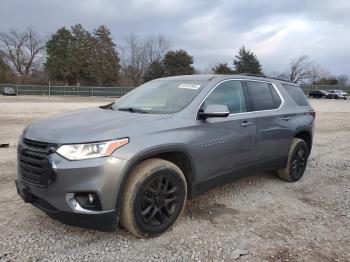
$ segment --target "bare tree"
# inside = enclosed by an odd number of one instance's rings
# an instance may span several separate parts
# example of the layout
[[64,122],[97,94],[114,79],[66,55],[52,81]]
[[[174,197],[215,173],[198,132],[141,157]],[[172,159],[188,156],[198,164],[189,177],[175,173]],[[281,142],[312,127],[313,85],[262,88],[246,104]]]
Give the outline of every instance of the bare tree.
[[329,77],[330,73],[325,69],[319,65],[317,64],[312,64],[310,68],[310,74],[309,78],[311,83],[312,84],[323,78]]
[[341,74],[343,75],[339,75],[338,78],[338,85],[343,86],[347,85],[348,81],[349,81],[349,77],[347,75]]
[[125,38],[125,46],[121,47],[121,63],[124,74],[132,80],[134,86],[141,84],[142,78],[147,66],[145,55],[145,49],[144,44],[135,34],[131,34]]
[[159,35],[155,37],[153,36],[149,37],[146,39],[144,44],[145,58],[148,65],[152,64],[154,62],[158,62],[162,60],[167,52],[170,50],[171,45],[170,41],[163,36],[163,35],[159,34]]
[[311,72],[311,68],[313,64],[310,60],[308,56],[304,55],[303,55],[292,60],[289,71],[288,76],[289,74],[289,80],[293,82],[298,83],[302,82],[305,80],[310,78]]
[[20,32],[16,30],[12,30],[9,32],[0,32],[0,46],[5,60],[20,76],[21,81],[31,73],[35,67],[39,66],[42,53],[45,47],[42,39],[33,29],[29,28],[26,31]]
[[278,78],[280,79],[289,81],[289,73],[285,72],[284,73],[279,71],[268,71],[267,70],[266,75],[273,78]]
[[125,76],[131,79],[134,86],[137,86],[142,83],[145,72],[150,65],[154,63],[160,63],[164,57],[166,53],[170,50],[170,41],[166,39],[163,35],[151,36],[145,39],[140,39],[137,35],[131,34],[125,38],[125,45],[120,48],[122,70]]

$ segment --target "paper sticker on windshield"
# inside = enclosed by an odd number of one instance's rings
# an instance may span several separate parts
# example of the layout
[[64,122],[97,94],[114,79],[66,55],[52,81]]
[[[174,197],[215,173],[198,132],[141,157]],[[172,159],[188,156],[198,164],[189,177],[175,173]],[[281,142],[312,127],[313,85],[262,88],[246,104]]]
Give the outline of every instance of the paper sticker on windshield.
[[193,90],[197,90],[201,85],[195,84],[180,84],[178,87],[178,88],[189,89]]

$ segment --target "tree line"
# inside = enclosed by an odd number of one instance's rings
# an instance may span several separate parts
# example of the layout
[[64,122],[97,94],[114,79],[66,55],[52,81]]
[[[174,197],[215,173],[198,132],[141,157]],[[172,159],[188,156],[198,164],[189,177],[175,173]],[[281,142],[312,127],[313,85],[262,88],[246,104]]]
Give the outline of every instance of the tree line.
[[14,30],[0,33],[0,82],[14,82],[18,83],[51,81],[67,85],[87,85],[110,86],[119,84],[137,86],[144,82],[160,77],[195,73],[193,65],[193,57],[184,50],[172,50],[170,41],[162,35],[141,38],[133,34],[126,37],[121,45],[117,46],[111,36],[111,32],[106,26],[102,25],[89,32],[80,23],[69,28],[63,27],[59,29],[45,41],[31,28],[22,32]]
[[[281,72],[268,72],[267,75],[296,83],[300,83],[316,85],[339,85],[343,86],[349,84],[349,79],[347,75],[343,74],[336,76],[332,75],[329,71],[313,61],[306,55],[302,55],[290,61],[288,68]],[[252,51],[248,50],[243,46],[233,60],[233,68],[230,67],[227,62],[223,63],[219,63],[212,68],[212,71],[217,74],[227,74],[248,73],[260,75],[264,74],[262,67],[256,56]]]
[[[98,26],[90,32],[79,23],[68,28],[64,27],[60,28],[45,41],[32,27],[23,31],[13,30],[6,32],[0,32],[0,83],[46,83],[50,81],[54,83],[68,85],[93,85],[104,86],[127,85],[136,86],[156,78],[177,75],[187,75],[201,72],[193,67],[193,57],[184,49],[172,49],[172,42],[163,35],[151,36],[144,38],[131,34],[126,37],[117,46],[112,37],[109,28],[104,25]],[[347,84],[348,78],[344,75],[334,77],[325,69],[310,60],[307,56],[303,55],[290,61],[290,66],[282,72],[268,72],[269,75],[299,83],[326,84]],[[210,68],[207,73],[224,74],[250,73],[259,75],[264,73],[260,62],[255,54],[250,50],[243,46],[233,58],[232,67],[227,62],[218,63]]]

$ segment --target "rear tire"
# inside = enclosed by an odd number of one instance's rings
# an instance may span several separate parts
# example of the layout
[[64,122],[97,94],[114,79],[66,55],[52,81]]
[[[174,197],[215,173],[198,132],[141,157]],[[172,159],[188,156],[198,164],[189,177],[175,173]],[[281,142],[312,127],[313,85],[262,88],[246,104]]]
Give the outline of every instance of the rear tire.
[[151,237],[159,235],[169,229],[176,221],[183,211],[187,197],[187,186],[184,174],[175,164],[165,160],[155,158],[145,160],[136,166],[131,172],[124,189],[123,200],[121,205],[120,222],[124,228],[133,234],[139,237]]
[[278,170],[277,174],[279,178],[286,181],[293,182],[297,181],[303,176],[305,169],[307,165],[307,159],[309,154],[307,145],[304,140],[297,138],[293,138],[289,151],[287,165],[285,168]]

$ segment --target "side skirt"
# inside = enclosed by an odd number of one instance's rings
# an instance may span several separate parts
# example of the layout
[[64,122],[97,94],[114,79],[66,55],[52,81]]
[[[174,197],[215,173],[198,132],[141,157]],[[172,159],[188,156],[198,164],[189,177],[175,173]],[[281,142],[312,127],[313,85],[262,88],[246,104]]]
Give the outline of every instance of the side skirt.
[[252,176],[264,172],[273,171],[285,167],[286,163],[285,157],[281,159],[278,159],[267,162],[262,163],[258,163],[248,167],[240,169],[232,170],[217,175],[212,177],[206,180],[193,185],[191,192],[190,199],[192,199],[201,194],[212,188],[226,184],[235,180],[242,177]]

